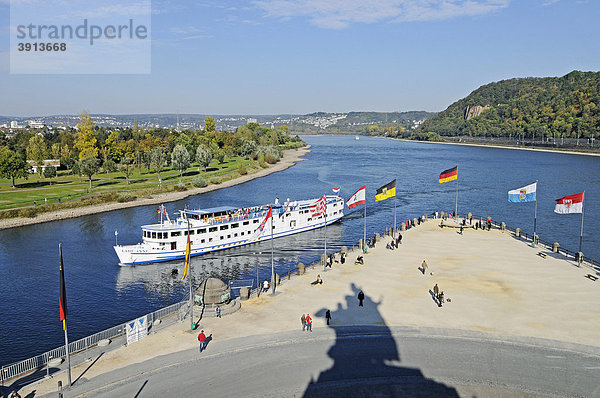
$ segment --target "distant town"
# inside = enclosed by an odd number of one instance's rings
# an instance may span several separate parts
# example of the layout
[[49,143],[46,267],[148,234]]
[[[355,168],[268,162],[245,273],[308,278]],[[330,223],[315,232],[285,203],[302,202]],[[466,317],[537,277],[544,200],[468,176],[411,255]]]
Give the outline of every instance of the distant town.
[[[420,112],[365,112],[331,113],[320,112],[304,115],[285,114],[281,115],[229,115],[213,116],[218,130],[232,131],[243,125],[254,123],[258,123],[266,127],[275,128],[282,125],[288,125],[290,133],[303,134],[314,134],[330,132],[344,132],[353,133],[365,130],[371,125],[378,124],[401,124],[404,129],[410,129],[418,127],[426,119],[435,113]],[[203,129],[204,119],[210,115],[198,114],[145,114],[123,115],[90,114],[97,126],[121,128],[133,127],[137,123],[138,127],[147,129],[156,128],[161,128],[179,131]],[[9,137],[22,129],[35,129],[62,130],[73,129],[79,121],[79,114],[26,117],[20,117],[0,116],[0,129]]]

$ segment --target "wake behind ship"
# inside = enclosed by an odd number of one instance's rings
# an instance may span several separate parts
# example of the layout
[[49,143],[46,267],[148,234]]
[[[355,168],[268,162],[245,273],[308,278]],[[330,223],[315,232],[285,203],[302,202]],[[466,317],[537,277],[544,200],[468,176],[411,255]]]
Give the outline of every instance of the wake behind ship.
[[[194,256],[249,244],[320,228],[338,221],[343,216],[344,202],[340,196],[324,196],[318,199],[295,201],[288,200],[280,205],[276,199],[274,204],[240,208],[226,206],[213,208],[193,210],[180,210],[176,220],[170,220],[163,206],[159,211],[161,216],[161,223],[142,226],[142,242],[136,245],[116,245],[114,248],[121,265],[132,265],[184,259],[189,229],[190,247],[190,255]],[[267,220],[269,209],[272,209],[272,216]],[[271,221],[273,230],[270,234]]]

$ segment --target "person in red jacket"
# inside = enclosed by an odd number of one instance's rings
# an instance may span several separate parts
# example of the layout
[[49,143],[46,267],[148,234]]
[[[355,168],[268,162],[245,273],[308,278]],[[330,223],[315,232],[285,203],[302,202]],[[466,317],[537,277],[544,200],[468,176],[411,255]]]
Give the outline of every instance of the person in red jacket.
[[306,322],[307,330],[311,332],[312,332],[312,319],[308,313],[306,316]]
[[200,334],[198,335],[198,339],[200,346],[199,350],[200,350],[201,353],[205,347],[206,334],[205,336],[204,331],[205,330],[201,330]]

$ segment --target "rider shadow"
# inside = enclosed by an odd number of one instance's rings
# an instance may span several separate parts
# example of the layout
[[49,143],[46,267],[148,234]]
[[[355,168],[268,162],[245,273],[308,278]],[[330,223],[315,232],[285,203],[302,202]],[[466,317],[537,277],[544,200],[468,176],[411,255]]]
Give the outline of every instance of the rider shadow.
[[[346,308],[338,303],[337,309],[331,312],[332,322],[330,326],[336,333],[336,342],[327,353],[334,363],[332,367],[321,372],[316,380],[311,381],[304,392],[303,397],[367,397],[371,396],[460,397],[454,388],[425,377],[418,368],[400,366],[401,359],[395,339],[378,310],[380,303],[374,301],[365,293],[364,307],[358,307],[357,295],[360,289],[352,283],[353,295],[345,296]],[[340,326],[345,320],[353,323],[352,319],[366,320],[370,326]],[[316,316],[324,317],[327,308],[317,311]]]

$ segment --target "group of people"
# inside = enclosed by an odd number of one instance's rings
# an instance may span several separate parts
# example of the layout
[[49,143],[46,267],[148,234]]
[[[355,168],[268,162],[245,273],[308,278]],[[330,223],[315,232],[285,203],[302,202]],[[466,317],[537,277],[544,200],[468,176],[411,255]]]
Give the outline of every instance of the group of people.
[[302,330],[303,331],[307,330],[311,332],[312,332],[312,323],[313,321],[309,314],[304,314],[301,316]]
[[398,232],[398,236],[394,239],[393,237],[392,240],[386,246],[387,249],[393,250],[398,248],[398,245],[402,243],[402,234]]

